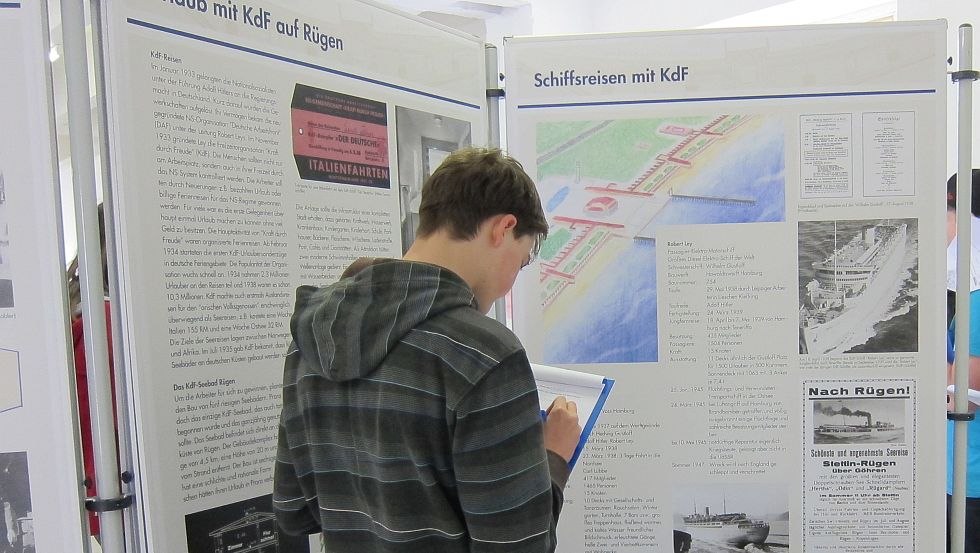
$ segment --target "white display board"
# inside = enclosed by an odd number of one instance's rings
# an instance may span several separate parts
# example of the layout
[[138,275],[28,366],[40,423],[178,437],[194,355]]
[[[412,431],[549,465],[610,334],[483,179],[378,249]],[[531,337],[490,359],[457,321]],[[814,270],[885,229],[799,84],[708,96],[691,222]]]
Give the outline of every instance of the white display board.
[[567,489],[558,545],[563,552],[669,552],[690,534],[694,551],[885,552],[937,552],[944,542],[943,383],[943,240],[945,101],[945,22],[930,22],[511,39],[505,43],[508,147],[536,179],[551,227],[536,265],[522,275],[514,294],[515,327],[534,361],[611,376],[618,382]]
[[271,511],[271,484],[281,392],[282,362],[289,340],[288,324],[297,284],[329,284],[358,256],[401,256],[403,235],[411,237],[421,180],[448,151],[486,140],[484,43],[367,2],[349,1],[110,1],[105,3],[113,181],[120,235],[127,353],[134,383],[141,508],[145,551],[202,553],[216,546],[247,548],[275,537],[280,551],[306,551],[306,541],[277,533]]
[[65,290],[64,257],[61,246],[60,210],[55,154],[45,2],[0,2],[0,99],[0,301],[0,542],[4,551],[27,552],[80,551],[83,546],[83,517],[80,457],[76,450],[77,436]]

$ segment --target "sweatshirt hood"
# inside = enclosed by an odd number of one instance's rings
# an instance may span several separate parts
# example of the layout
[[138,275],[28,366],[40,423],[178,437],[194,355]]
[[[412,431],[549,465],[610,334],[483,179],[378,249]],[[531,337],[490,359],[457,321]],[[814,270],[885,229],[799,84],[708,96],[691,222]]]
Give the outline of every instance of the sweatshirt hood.
[[292,336],[302,358],[309,367],[331,381],[347,381],[366,376],[375,370],[393,348],[407,333],[427,320],[449,310],[464,307],[478,308],[475,296],[467,284],[453,272],[435,265],[397,260],[384,260],[369,266],[351,277],[325,287],[302,286],[298,288],[294,312],[290,322]]

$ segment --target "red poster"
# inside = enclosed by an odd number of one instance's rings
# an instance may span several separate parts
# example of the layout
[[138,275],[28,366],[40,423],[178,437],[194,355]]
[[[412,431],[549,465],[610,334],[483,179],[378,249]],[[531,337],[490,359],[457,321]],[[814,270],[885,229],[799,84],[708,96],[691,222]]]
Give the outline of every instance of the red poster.
[[388,153],[387,111],[384,103],[296,84],[291,109],[293,153],[301,179],[384,188],[391,188]]

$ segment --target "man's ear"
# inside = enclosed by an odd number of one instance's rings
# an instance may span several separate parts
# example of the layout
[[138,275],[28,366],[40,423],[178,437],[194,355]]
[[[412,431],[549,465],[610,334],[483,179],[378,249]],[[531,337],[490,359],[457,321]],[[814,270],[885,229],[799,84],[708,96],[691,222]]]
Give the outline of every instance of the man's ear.
[[508,231],[513,232],[516,228],[517,220],[515,216],[511,214],[502,214],[491,219],[491,243],[494,247],[498,247],[503,243]]

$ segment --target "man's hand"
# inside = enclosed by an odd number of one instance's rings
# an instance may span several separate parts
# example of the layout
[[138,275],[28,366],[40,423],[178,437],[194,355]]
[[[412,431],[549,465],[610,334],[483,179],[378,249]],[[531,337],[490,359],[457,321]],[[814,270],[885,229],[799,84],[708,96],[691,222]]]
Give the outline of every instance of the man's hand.
[[571,460],[573,454],[578,443],[581,432],[581,428],[578,421],[577,407],[575,403],[567,400],[564,396],[557,396],[547,411],[547,415],[544,425],[544,444],[547,449],[554,452],[567,461]]

